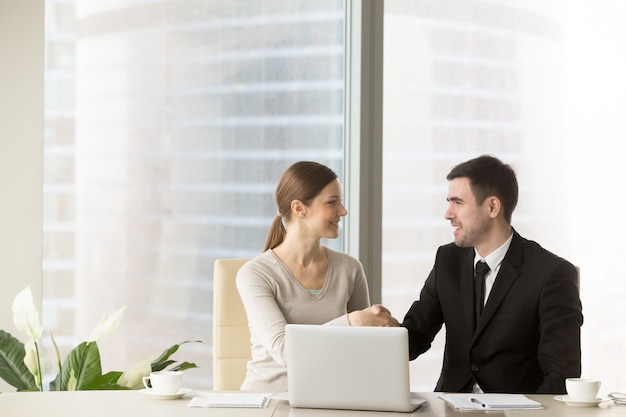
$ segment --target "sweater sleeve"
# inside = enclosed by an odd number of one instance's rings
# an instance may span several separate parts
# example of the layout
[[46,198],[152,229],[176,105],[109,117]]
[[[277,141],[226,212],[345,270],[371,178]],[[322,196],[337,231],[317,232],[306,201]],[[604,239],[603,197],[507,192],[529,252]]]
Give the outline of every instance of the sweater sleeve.
[[250,331],[276,363],[282,366],[286,366],[284,347],[285,337],[285,326],[287,322],[275,299],[275,292],[269,279],[254,265],[250,264],[241,268],[237,276],[237,287],[247,314]]

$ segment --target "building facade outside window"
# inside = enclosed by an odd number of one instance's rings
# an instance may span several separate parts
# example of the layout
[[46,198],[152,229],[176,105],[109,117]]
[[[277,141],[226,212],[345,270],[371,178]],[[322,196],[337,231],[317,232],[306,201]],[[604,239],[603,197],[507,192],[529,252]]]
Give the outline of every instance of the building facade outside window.
[[[183,1],[135,1],[51,0],[47,2],[46,61],[44,321],[65,353],[87,335],[102,316],[128,305],[120,329],[100,346],[104,370],[121,370],[173,344],[187,340],[203,340],[204,344],[187,344],[179,355],[200,365],[188,373],[187,384],[211,387],[212,273],[215,258],[251,257],[261,253],[268,228],[276,212],[273,191],[283,170],[296,160],[311,159],[327,164],[339,174],[343,174],[344,86],[344,5],[342,1]],[[342,250],[342,238],[326,243]]]
[[[623,227],[614,225],[616,218],[598,207],[617,207],[624,203],[621,191],[616,191],[615,179],[620,177],[617,146],[625,132],[614,112],[624,101],[623,59],[619,53],[624,33],[621,24],[626,8],[620,1],[441,1],[394,0],[385,2],[384,60],[382,300],[396,316],[403,316],[417,296],[432,267],[437,246],[454,241],[451,227],[444,217],[448,184],[445,178],[452,166],[481,154],[494,154],[516,168],[520,185],[520,200],[513,216],[513,225],[520,233],[580,267],[584,323],[582,330],[582,375],[603,379],[603,391],[625,390],[626,331],[622,320],[626,278],[621,262]],[[411,382],[414,391],[432,391],[440,374],[443,352],[445,328],[429,351],[411,363]]]
[[[214,1],[46,0],[45,143],[43,321],[65,353],[88,334],[103,315],[128,305],[122,326],[100,347],[104,370],[122,370],[176,342],[201,339],[206,343],[186,345],[180,354],[201,367],[188,373],[190,386],[211,387],[212,272],[214,258],[251,257],[260,253],[275,210],[272,193],[283,168],[300,159],[317,160],[334,168],[344,182],[352,151],[346,143],[346,44],[347,10],[353,2],[324,0]],[[621,299],[626,295],[625,275],[619,261],[623,231],[618,212],[597,212],[623,205],[614,170],[621,165],[616,145],[624,133],[612,111],[626,95],[620,76],[618,21],[592,25],[596,17],[619,16],[626,12],[618,0],[598,0],[590,10],[587,0],[560,1],[390,0],[384,1],[383,96],[371,98],[383,102],[382,169],[362,166],[382,178],[382,249],[379,254],[383,271],[368,278],[382,283],[382,300],[400,320],[416,298],[433,263],[436,247],[452,241],[452,230],[443,217],[447,188],[446,173],[457,163],[483,153],[495,154],[518,169],[521,196],[512,223],[519,232],[581,267],[583,314],[583,375],[603,378],[603,390],[626,390],[623,368],[626,346]],[[443,332],[430,351],[410,364],[413,391],[430,391],[435,387],[443,353]],[[345,234],[327,244],[337,249],[351,249]],[[593,165],[589,155],[601,155]]]

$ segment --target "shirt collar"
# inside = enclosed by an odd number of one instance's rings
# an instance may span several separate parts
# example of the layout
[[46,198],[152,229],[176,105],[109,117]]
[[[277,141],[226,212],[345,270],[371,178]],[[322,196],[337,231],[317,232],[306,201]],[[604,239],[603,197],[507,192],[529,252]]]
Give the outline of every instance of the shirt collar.
[[498,270],[510,246],[513,237],[513,233],[511,233],[510,237],[499,247],[486,257],[482,259],[474,247],[475,254],[474,267],[478,261],[484,259],[492,271]]

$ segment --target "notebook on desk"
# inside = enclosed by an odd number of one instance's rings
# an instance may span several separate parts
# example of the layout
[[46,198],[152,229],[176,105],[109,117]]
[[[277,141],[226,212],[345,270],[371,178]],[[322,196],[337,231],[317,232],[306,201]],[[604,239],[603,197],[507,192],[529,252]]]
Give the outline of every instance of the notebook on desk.
[[409,377],[408,338],[407,330],[403,328],[377,327],[302,325],[291,324],[286,326],[286,349],[289,403],[293,407],[385,411],[411,412],[424,403],[424,400],[411,398]]

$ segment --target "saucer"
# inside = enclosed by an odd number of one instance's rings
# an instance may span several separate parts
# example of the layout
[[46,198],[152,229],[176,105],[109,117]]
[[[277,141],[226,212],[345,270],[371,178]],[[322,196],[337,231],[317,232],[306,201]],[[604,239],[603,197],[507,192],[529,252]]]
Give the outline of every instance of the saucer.
[[184,395],[192,392],[192,389],[182,388],[177,392],[172,394],[157,393],[152,390],[154,389],[141,389],[139,392],[144,395],[150,396],[151,398],[160,399],[178,399],[183,397]]
[[595,406],[606,400],[599,398],[589,401],[577,401],[572,399],[567,395],[558,395],[553,398],[558,401],[565,402],[567,405],[583,407],[590,407]]

